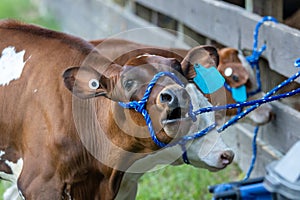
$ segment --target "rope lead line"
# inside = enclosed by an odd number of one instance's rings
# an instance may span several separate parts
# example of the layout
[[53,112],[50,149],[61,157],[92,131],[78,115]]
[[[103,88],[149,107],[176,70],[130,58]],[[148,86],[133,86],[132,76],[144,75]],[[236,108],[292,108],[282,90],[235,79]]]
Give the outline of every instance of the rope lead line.
[[[300,70],[298,72],[271,90],[264,96],[260,99],[244,102],[233,104],[229,104],[221,106],[213,106],[209,107],[201,108],[195,111],[192,111],[193,107],[191,104],[190,107],[189,115],[195,122],[195,116],[203,113],[222,110],[229,109],[239,108],[247,106],[251,106],[251,107],[236,115],[228,121],[220,128],[219,127],[218,132],[221,132],[254,110],[261,105],[265,103],[271,102],[277,100],[295,95],[300,93],[300,88],[298,88],[289,92],[273,96],[277,91],[289,84],[300,76]],[[118,104],[124,108],[130,109],[134,109],[138,112],[142,114],[147,124],[152,140],[160,147],[165,147],[167,144],[159,141],[154,132],[151,119],[145,107],[152,89],[159,78],[163,76],[167,76],[173,79],[177,83],[183,87],[186,87],[179,78],[174,74],[170,72],[160,72],[154,76],[154,77],[150,82],[147,88],[143,97],[140,101],[134,101],[126,103],[122,102]],[[206,128],[207,132],[199,132],[194,134],[193,137],[189,136],[181,138],[184,140],[190,140],[195,139],[201,137],[211,130]],[[296,67],[300,68],[300,58],[294,62]]]
[[[224,130],[231,125],[235,123],[239,120],[244,117],[252,111],[259,107],[262,104],[273,101],[292,96],[297,94],[300,93],[300,88],[298,88],[295,90],[293,90],[290,92],[273,96],[272,95],[276,93],[279,90],[292,82],[300,76],[300,71],[297,72],[297,73],[292,76],[288,79],[282,82],[282,83],[275,87],[264,96],[263,97],[262,99],[257,100],[249,101],[249,106],[252,105],[251,107],[245,110],[238,114],[233,117],[228,121],[220,128],[219,127],[218,132],[220,132]],[[299,67],[299,62],[296,61],[297,65],[295,66]],[[300,61],[300,59],[297,60]]]
[[248,180],[252,172],[253,171],[257,156],[257,146],[256,139],[258,134],[259,128],[259,126],[256,126],[254,130],[254,132],[252,142],[252,156],[250,165],[248,170],[243,180]]
[[258,43],[258,36],[260,27],[264,24],[264,22],[270,21],[276,23],[278,23],[277,19],[276,19],[273,17],[269,16],[265,16],[258,22],[255,28],[253,35],[253,47],[252,54],[246,57],[246,59],[253,69],[255,69],[256,77],[257,87],[258,88],[253,91],[247,93],[248,97],[252,96],[260,92],[261,92],[261,79],[259,65],[259,59],[261,55],[266,49],[266,44],[263,44],[261,48],[259,50],[257,49]]

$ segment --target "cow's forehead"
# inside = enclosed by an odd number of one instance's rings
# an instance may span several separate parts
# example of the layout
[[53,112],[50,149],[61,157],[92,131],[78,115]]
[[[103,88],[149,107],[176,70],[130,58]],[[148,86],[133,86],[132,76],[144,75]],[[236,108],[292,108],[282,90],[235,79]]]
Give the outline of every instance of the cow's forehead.
[[138,56],[129,60],[126,64],[126,65],[137,66],[148,64],[156,65],[154,64],[160,64],[171,67],[172,61],[172,59],[163,57],[161,56],[150,54],[142,54]]

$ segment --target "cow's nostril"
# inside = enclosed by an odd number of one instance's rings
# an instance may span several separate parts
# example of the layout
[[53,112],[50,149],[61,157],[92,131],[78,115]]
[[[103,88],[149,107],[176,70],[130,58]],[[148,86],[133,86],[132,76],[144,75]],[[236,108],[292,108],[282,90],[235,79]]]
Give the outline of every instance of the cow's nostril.
[[166,103],[171,104],[173,100],[173,99],[172,95],[168,92],[163,92],[165,93],[161,93],[160,98],[161,103]]
[[231,163],[234,157],[234,153],[230,150],[226,150],[228,151],[224,151],[220,156],[220,157],[222,164],[227,165]]
[[239,76],[237,75],[233,75],[232,78],[235,82],[239,82]]

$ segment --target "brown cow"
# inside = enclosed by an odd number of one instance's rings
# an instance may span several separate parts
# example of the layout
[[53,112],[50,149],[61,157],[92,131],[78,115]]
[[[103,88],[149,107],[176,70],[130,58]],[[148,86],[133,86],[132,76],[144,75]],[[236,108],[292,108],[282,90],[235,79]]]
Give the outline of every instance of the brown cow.
[[[225,79],[228,85],[235,88],[245,84],[247,91],[252,91],[257,87],[254,73],[242,54],[237,49],[231,48],[225,48],[221,49],[217,52],[212,46],[203,46],[195,47],[194,50],[197,49],[196,54],[190,53],[187,55],[189,51],[184,49],[174,48],[165,48],[154,46],[150,46],[126,40],[114,38],[107,39],[97,40],[90,41],[98,50],[102,54],[119,64],[124,64],[128,58],[140,55],[145,53],[164,56],[165,57],[175,58],[182,62],[182,68],[184,75],[188,80],[192,80],[196,75],[193,66],[196,62],[206,67],[216,66]],[[268,123],[272,119],[273,115],[271,106],[268,104],[264,104],[249,114],[243,121],[256,125],[260,125]],[[229,91],[223,87],[214,93],[206,96],[213,105],[223,105],[236,103]],[[230,109],[232,110],[222,111],[216,115],[218,119],[223,119],[224,116],[231,116],[237,114],[237,109]],[[230,75],[225,75],[225,70],[229,68],[231,69]],[[261,92],[255,96],[249,99],[253,99],[261,97]]]
[[[160,163],[183,163],[181,147],[177,145],[161,150],[151,139],[143,116],[136,111],[122,108],[118,103],[141,99],[149,81],[160,71],[172,71],[185,85],[179,85],[172,79],[166,76],[161,77],[155,85],[145,107],[150,115],[156,136],[160,142],[167,143],[175,142],[185,135],[199,131],[214,122],[213,114],[199,115],[194,123],[187,114],[191,102],[197,108],[210,105],[193,84],[186,83],[180,74],[181,64],[174,59],[157,56],[148,56],[134,57],[122,65],[113,62],[108,58],[93,49],[93,45],[76,37],[13,21],[0,21],[0,50],[2,54],[0,60],[0,99],[2,107],[0,114],[0,178],[17,184],[14,189],[18,190],[21,198],[26,199],[114,199],[118,193],[118,198],[129,196],[134,198],[133,192],[137,184],[127,185],[133,172],[137,172],[141,174]],[[222,142],[215,131],[202,138],[187,143],[187,153],[190,163],[197,167],[202,167],[214,171],[222,169],[231,163],[234,154]],[[189,52],[187,56],[197,53],[196,49]],[[123,185],[119,193],[121,180]],[[140,165],[145,162],[147,166]],[[10,195],[5,198],[11,199]]]

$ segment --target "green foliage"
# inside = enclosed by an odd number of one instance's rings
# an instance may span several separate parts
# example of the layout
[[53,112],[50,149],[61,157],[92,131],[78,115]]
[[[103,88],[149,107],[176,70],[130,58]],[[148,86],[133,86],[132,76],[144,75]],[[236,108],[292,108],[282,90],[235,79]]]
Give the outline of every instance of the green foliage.
[[3,194],[6,188],[7,188],[7,184],[2,181],[0,181],[0,200],[3,200]]
[[39,14],[37,5],[33,5],[32,0],[1,0],[0,3],[0,19],[5,19],[7,18],[16,19],[24,22],[37,24],[50,28],[50,29],[59,30],[59,28],[58,23],[55,22],[54,17],[50,16],[51,15],[42,16]]
[[[0,183],[0,194],[1,194],[5,193],[4,192],[4,187],[1,181]],[[3,196],[1,195],[0,198],[0,200],[3,200]]]
[[[208,186],[226,182],[240,180],[241,174],[242,173],[236,164],[232,164],[224,170],[217,172],[210,172],[204,169],[198,169],[191,166],[186,165],[178,166],[168,166],[164,168],[157,171],[146,173],[141,179],[139,183],[139,187],[137,196],[137,200],[171,200],[175,199],[186,200],[212,200],[212,195],[208,191]],[[4,190],[8,185],[0,182],[0,200],[3,200],[2,193],[3,195]]]
[[158,171],[146,173],[141,179],[139,183],[139,187],[137,196],[137,200],[167,200],[171,199],[190,200],[200,200],[212,200],[212,195],[208,191],[208,186],[211,185],[238,180],[238,177],[241,172],[236,165],[232,165],[225,169],[219,172],[210,172],[207,170],[194,168],[194,167],[186,165],[180,166],[169,166]]

